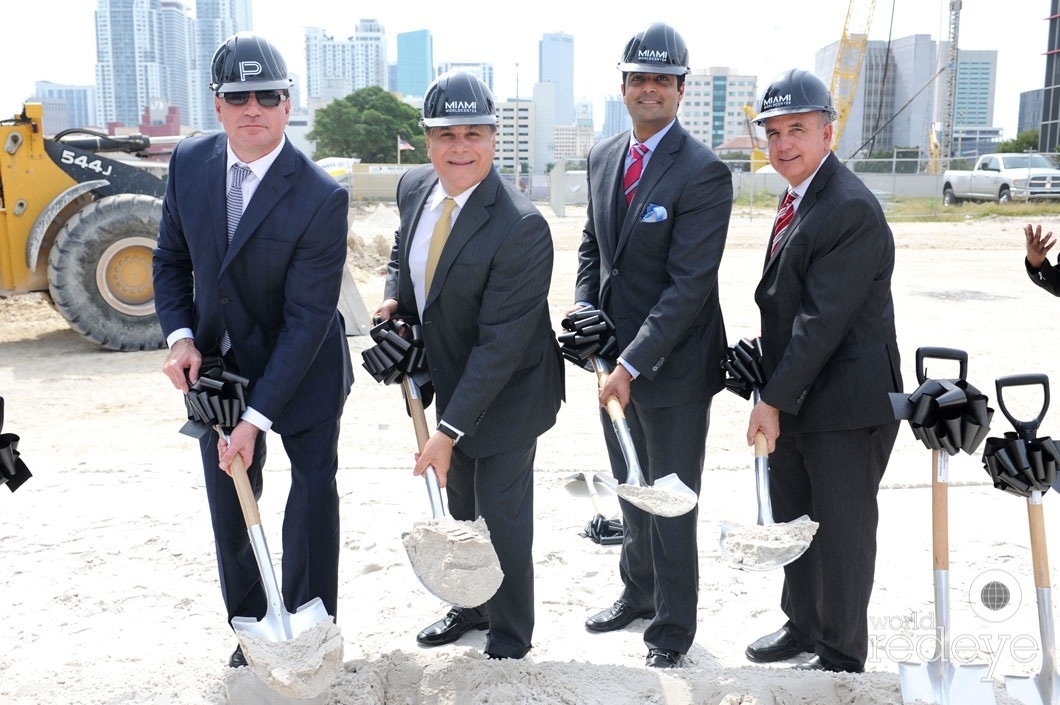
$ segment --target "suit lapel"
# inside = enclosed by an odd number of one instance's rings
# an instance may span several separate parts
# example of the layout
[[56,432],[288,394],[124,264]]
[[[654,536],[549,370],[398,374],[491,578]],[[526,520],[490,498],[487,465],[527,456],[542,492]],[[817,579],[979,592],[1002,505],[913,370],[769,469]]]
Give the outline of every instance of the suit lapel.
[[213,230],[210,235],[217,253],[218,259],[224,263],[226,252],[228,248],[227,235],[226,199],[227,187],[227,164],[226,139],[217,139],[213,156],[208,159],[206,167],[207,181],[207,206],[210,217],[208,221],[214,225]]

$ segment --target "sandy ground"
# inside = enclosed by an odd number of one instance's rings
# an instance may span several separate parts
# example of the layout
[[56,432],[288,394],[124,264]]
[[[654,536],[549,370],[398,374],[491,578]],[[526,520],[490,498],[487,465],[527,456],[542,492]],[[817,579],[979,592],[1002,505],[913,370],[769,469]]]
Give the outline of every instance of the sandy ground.
[[[930,453],[903,427],[881,493],[880,547],[875,591],[869,612],[871,641],[868,673],[858,676],[791,672],[786,664],[753,667],[742,657],[746,643],[779,627],[781,572],[743,572],[727,566],[716,542],[721,521],[752,524],[756,516],[752,456],[743,439],[749,403],[725,391],[715,399],[699,519],[701,586],[699,632],[682,671],[658,672],[644,668],[643,621],[615,634],[589,635],[582,620],[617,598],[617,548],[595,544],[577,535],[595,512],[573,472],[606,470],[591,374],[567,367],[567,398],[557,426],[540,440],[536,489],[537,628],[531,655],[521,662],[486,662],[481,654],[485,633],[474,632],[452,646],[417,648],[414,633],[443,614],[446,606],[424,591],[411,570],[399,537],[430,512],[422,481],[410,475],[414,434],[396,387],[379,386],[361,368],[345,412],[340,451],[343,556],[338,620],[345,640],[344,672],[318,702],[355,705],[461,705],[487,703],[596,705],[885,704],[902,702],[898,661],[928,659],[934,646],[930,516]],[[236,641],[224,621],[195,443],[178,432],[184,416],[182,401],[159,372],[165,352],[110,353],[83,341],[36,295],[0,300],[0,393],[8,404],[3,431],[21,435],[20,452],[35,476],[14,495],[0,489],[0,704],[211,704],[267,701],[224,664]],[[1015,373],[1058,373],[1057,302],[1028,282],[1023,272],[1021,222],[998,220],[949,224],[894,223],[898,252],[894,289],[907,392],[915,389],[914,355],[918,346],[954,346],[970,353],[969,380],[994,399],[994,378]],[[1037,673],[1041,666],[1039,631],[1024,500],[992,489],[978,455],[951,460],[951,617],[957,662],[985,662],[998,703],[1007,703],[1005,675]],[[730,340],[757,335],[753,291],[760,271],[769,215],[734,214],[721,275],[721,294]],[[377,265],[396,224],[389,208],[359,208],[351,225],[360,293],[369,311],[378,303],[382,284]],[[557,248],[552,303],[557,323],[571,297],[581,217],[550,218]],[[278,561],[280,518],[288,480],[282,447],[273,435],[260,512]],[[1011,389],[1005,400],[1018,416],[1029,419],[1040,409],[1041,389]],[[1011,591],[1009,604],[991,610],[979,596],[987,583],[1002,583]],[[1060,546],[1056,501],[1050,492],[1044,504],[1050,540]],[[1060,434],[1055,414],[1046,416],[1039,435]],[[357,336],[348,340],[356,358],[371,341]],[[929,377],[954,377],[956,370],[932,364]],[[998,412],[991,436],[1011,429]],[[614,496],[604,496],[608,511],[618,511]]]

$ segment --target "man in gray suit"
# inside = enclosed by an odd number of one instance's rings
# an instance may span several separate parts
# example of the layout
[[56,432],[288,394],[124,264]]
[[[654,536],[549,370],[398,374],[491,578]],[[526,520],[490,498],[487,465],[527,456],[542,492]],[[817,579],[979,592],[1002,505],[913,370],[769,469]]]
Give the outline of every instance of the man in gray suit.
[[425,93],[422,119],[431,164],[410,169],[399,182],[397,194],[400,222],[388,267],[383,303],[374,315],[386,319],[392,316],[422,323],[425,350],[435,394],[438,425],[419,456],[414,473],[420,475],[432,465],[447,492],[451,516],[461,520],[485,519],[505,576],[494,598],[478,608],[456,608],[418,634],[417,641],[425,647],[451,643],[472,629],[489,629],[484,652],[491,658],[522,658],[530,649],[534,624],[533,537],[533,468],[537,437],[553,425],[563,397],[563,363],[550,322],[547,299],[553,267],[553,244],[547,222],[528,199],[494,170],[496,119],[493,95],[479,79],[461,71],[440,76]]
[[[727,347],[717,282],[732,204],[731,173],[712,151],[689,135],[676,119],[688,68],[688,51],[682,38],[666,24],[655,24],[629,40],[618,68],[623,73],[622,94],[633,123],[633,130],[595,145],[588,156],[588,215],[580,248],[575,301],[604,311],[614,321],[618,355],[599,400],[615,396],[623,405],[647,483],[672,472],[699,494],[712,396],[724,387],[720,363]],[[653,515],[621,500],[625,533],[618,567],[623,589],[614,605],[585,621],[590,633],[622,629],[638,618],[652,619],[644,633],[649,667],[679,667],[696,634],[698,593],[697,509],[672,519]],[[600,411],[613,475],[620,481],[626,480],[627,467],[607,413]]]
[[781,606],[788,619],[781,629],[750,644],[745,656],[755,662],[779,661],[810,651],[813,656],[797,665],[796,669],[861,672],[867,655],[867,607],[873,585],[878,517],[876,494],[898,431],[888,394],[902,390],[891,286],[895,242],[876,197],[830,152],[835,114],[827,86],[807,71],[793,70],[777,77],[764,93],[757,123],[765,126],[771,164],[790,186],[777,216],[755,298],[760,310],[763,359],[767,382],[751,414],[747,434],[749,445],[759,431],[766,436],[770,452],[772,509],[779,523],[807,514],[820,525],[810,548],[801,558],[786,567]]

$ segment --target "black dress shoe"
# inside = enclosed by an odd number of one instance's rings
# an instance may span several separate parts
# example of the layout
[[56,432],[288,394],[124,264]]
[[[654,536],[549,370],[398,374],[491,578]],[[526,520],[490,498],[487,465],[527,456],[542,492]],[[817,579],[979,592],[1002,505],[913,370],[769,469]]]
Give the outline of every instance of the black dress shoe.
[[585,623],[586,629],[591,632],[608,632],[624,628],[638,618],[654,618],[655,612],[653,608],[635,609],[619,600],[610,608],[588,618]]
[[435,646],[448,644],[454,642],[471,630],[486,630],[489,624],[488,619],[482,618],[477,610],[473,609],[452,608],[443,619],[432,624],[417,634],[416,640],[419,644],[427,646]]
[[228,662],[229,667],[236,668],[243,667],[249,665],[240,646],[237,646],[231,655]]
[[645,666],[652,668],[678,668],[681,666],[683,655],[677,651],[666,649],[651,648],[649,650]]
[[797,664],[792,667],[793,670],[808,671],[819,671],[840,673],[843,672],[860,673],[864,669],[848,669],[833,663],[817,654],[804,661]]
[[759,663],[765,663],[785,660],[805,652],[813,652],[812,645],[803,644],[784,626],[779,630],[757,640],[746,648],[745,655],[748,660]]

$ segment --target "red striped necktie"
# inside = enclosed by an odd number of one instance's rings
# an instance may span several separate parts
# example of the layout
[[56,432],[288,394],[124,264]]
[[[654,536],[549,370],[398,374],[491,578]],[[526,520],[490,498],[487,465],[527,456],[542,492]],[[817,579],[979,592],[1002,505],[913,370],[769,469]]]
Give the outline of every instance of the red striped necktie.
[[632,201],[643,170],[643,157],[649,150],[647,146],[643,144],[633,144],[630,149],[630,154],[631,162],[624,175],[623,186],[627,207]]
[[771,256],[775,253],[784,234],[793,219],[795,212],[794,203],[797,197],[795,193],[789,189],[778,211],[774,224],[772,232],[770,255]]

